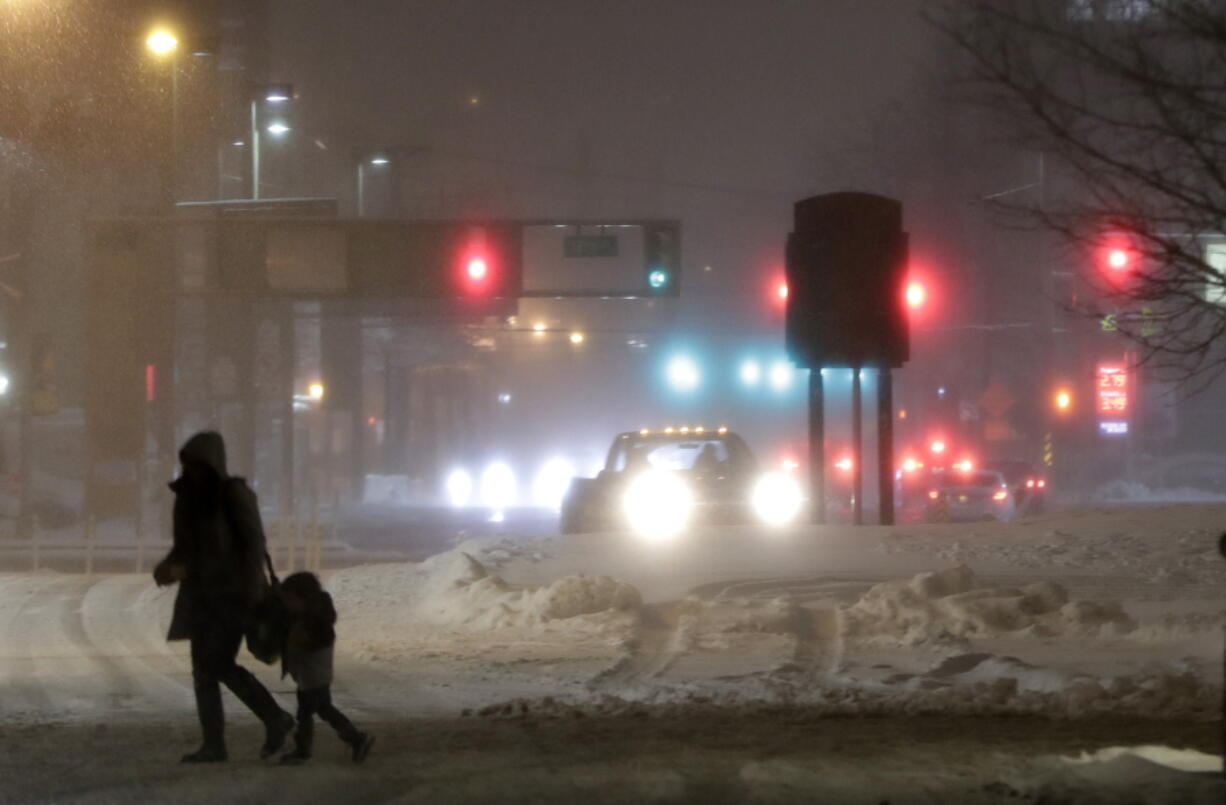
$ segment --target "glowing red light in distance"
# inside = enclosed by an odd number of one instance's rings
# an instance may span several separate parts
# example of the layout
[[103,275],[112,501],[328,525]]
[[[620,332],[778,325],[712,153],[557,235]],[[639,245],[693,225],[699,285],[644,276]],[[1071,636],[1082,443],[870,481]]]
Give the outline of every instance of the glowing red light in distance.
[[789,291],[787,283],[782,283],[778,285],[776,292],[778,296],[781,300],[786,300],[788,297]]
[[851,457],[843,457],[834,464],[839,469],[845,471],[851,471],[853,464]]
[[944,452],[946,448],[945,442],[941,440],[936,440],[931,443],[930,448],[933,453],[940,454]]
[[957,463],[956,468],[963,472],[970,472],[973,468],[973,464],[971,460],[967,459],[963,459],[963,460]]
[[926,289],[919,281],[912,281],[907,284],[905,291],[905,300],[908,307],[915,310],[923,306],[926,300]]
[[940,494],[938,490],[929,490],[928,497],[933,500],[937,500]]
[[484,280],[488,272],[488,267],[486,261],[481,257],[473,257],[468,261],[467,268],[467,273],[470,279],[477,282]]
[[1110,251],[1108,257],[1108,265],[1115,269],[1122,269],[1127,267],[1129,260],[1127,250],[1117,248]]

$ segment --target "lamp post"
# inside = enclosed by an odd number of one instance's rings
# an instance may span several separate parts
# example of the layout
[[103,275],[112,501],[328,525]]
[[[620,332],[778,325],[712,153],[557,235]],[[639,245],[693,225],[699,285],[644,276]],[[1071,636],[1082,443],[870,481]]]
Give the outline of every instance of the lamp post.
[[356,209],[357,217],[364,217],[366,212],[366,202],[365,198],[367,169],[387,170],[392,187],[392,217],[397,217],[401,214],[400,205],[400,169],[406,158],[426,150],[423,146],[387,146],[373,151],[363,151],[355,149],[354,154],[356,186]]
[[365,217],[365,170],[368,166],[376,168],[381,168],[387,166],[391,160],[386,152],[378,152],[372,155],[361,157],[357,160],[356,175],[356,192],[357,218]]
[[[251,157],[250,164],[251,188],[250,198],[257,201],[260,197],[260,155],[261,145],[260,108],[261,104],[279,105],[289,102],[293,97],[292,85],[288,84],[267,85],[253,95],[250,105],[250,140]],[[265,128],[270,135],[278,137],[290,131],[290,127],[282,120],[278,119],[269,123]]]
[[160,27],[152,30],[145,39],[146,48],[153,57],[167,63],[170,81],[170,117],[167,150],[163,163],[164,172],[161,191],[162,205],[168,212],[173,209],[178,197],[179,139],[179,88],[180,56],[185,50],[191,56],[215,56],[220,50],[220,40],[215,36],[194,36],[183,39],[169,28]]
[[171,92],[169,138],[166,152],[163,158],[163,173],[161,185],[161,207],[169,214],[175,204],[177,191],[178,103],[178,66],[179,38],[167,28],[159,28],[152,31],[144,41],[148,50],[155,58],[167,61],[170,78]]

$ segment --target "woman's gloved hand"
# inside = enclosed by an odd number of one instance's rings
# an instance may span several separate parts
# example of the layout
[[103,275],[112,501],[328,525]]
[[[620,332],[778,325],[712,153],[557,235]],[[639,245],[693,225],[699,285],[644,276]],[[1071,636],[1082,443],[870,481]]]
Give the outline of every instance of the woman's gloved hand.
[[186,567],[178,563],[174,563],[164,560],[155,567],[153,573],[154,580],[159,587],[168,585],[183,580],[186,576]]

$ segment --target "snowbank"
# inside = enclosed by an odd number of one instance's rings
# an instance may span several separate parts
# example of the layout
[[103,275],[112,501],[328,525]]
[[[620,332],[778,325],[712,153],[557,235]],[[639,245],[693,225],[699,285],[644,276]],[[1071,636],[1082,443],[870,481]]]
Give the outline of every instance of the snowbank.
[[389,659],[404,653],[428,651],[434,657],[450,655],[457,659],[477,652],[502,661],[566,657],[591,654],[593,640],[609,654],[632,633],[642,599],[635,588],[605,576],[581,574],[566,576],[542,587],[513,586],[463,550],[451,550],[420,563],[359,566],[338,571],[327,580],[340,612],[338,632],[344,644],[364,658]]
[[1100,486],[1093,495],[1095,500],[1106,503],[1217,503],[1226,502],[1226,495],[1192,487],[1154,488],[1142,483],[1119,480]]
[[983,587],[968,567],[961,565],[942,571],[921,573],[908,580],[892,580],[875,585],[857,602],[841,609],[844,636],[865,640],[888,640],[911,644],[948,638],[986,637],[1025,632],[1038,637],[1075,632],[1089,636],[1115,636],[1133,631],[1137,625],[1118,602],[1070,601],[1068,593],[1059,583],[1044,581],[1017,587]]

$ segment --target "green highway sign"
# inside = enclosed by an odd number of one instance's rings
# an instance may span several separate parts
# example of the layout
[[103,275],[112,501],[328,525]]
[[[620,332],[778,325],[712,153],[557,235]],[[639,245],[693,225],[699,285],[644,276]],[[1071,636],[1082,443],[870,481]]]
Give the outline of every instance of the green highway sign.
[[618,241],[615,235],[573,235],[565,237],[564,244],[564,257],[569,258],[610,258],[618,256]]

